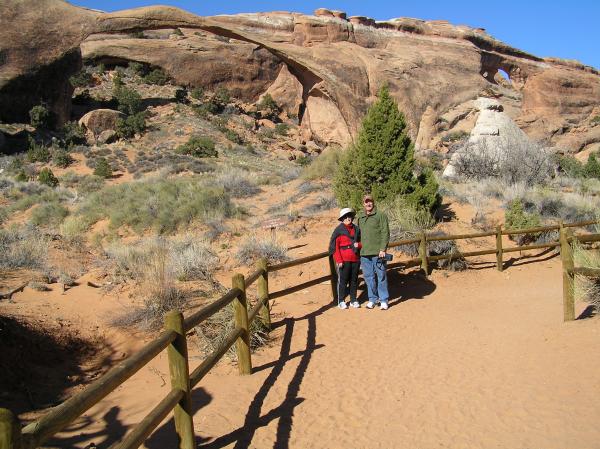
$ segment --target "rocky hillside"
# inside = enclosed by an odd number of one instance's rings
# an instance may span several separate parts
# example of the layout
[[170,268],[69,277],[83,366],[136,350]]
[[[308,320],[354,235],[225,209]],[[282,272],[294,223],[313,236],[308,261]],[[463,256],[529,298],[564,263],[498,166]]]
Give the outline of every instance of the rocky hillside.
[[574,152],[594,149],[600,142],[600,76],[597,70],[572,61],[536,57],[502,43],[480,29],[452,25],[446,22],[401,18],[378,22],[366,17],[348,17],[342,12],[319,9],[311,16],[284,12],[201,17],[170,7],[151,7],[106,13],[79,8],[60,0],[10,0],[0,5],[0,17],[5,18],[0,34],[0,120],[6,123],[27,121],[30,108],[42,101],[49,105],[61,122],[69,120],[72,89],[68,77],[78,72],[86,59],[105,64],[137,61],[161,68],[179,85],[212,89],[225,86],[237,97],[252,103],[267,91],[292,116],[297,116],[300,126],[299,143],[347,144],[355,137],[362,117],[381,84],[387,83],[408,119],[417,148],[442,150],[458,131],[470,131],[479,116],[474,101],[481,96],[495,98],[511,118],[531,137]]

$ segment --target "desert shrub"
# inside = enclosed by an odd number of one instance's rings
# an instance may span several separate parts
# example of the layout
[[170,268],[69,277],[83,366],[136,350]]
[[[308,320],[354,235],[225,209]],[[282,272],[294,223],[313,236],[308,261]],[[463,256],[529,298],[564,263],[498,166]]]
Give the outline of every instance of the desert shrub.
[[[505,228],[514,230],[521,229],[526,229],[541,226],[541,217],[536,213],[529,213],[524,210],[524,206],[521,200],[514,200],[509,205],[505,213]],[[510,238],[516,241],[520,245],[521,245],[535,241],[539,237],[539,233],[533,233],[529,234],[523,234],[511,235]]]
[[593,178],[600,179],[600,163],[598,162],[595,154],[590,154],[586,163],[584,167],[584,175],[588,178]]
[[282,136],[287,136],[288,132],[291,126],[285,123],[277,123],[275,127],[275,133]]
[[28,268],[35,269],[40,269],[46,267],[48,252],[48,240],[44,235],[34,228],[29,226],[21,227],[12,226],[7,229],[0,229],[0,255],[0,267],[6,269]]
[[[439,268],[446,269],[453,271],[462,271],[468,268],[465,258],[461,256],[455,240],[436,240],[427,242],[427,252],[429,256],[448,255],[456,255],[452,259],[446,260],[439,260],[435,262]],[[435,232],[430,236],[445,236],[445,232]]]
[[442,136],[441,141],[444,142],[456,142],[464,139],[468,137],[469,133],[465,131],[458,131],[454,132],[451,132]]
[[30,124],[36,128],[50,128],[52,124],[52,119],[51,113],[45,105],[41,104],[33,107],[29,112],[30,120]]
[[[200,351],[204,354],[208,354],[214,351],[224,343],[225,337],[235,328],[233,304],[231,304],[221,309],[195,328]],[[268,330],[258,317],[250,325],[250,348],[254,350],[262,346],[267,342],[269,337]],[[232,360],[237,360],[237,355],[235,345],[232,345],[225,355]]]
[[214,271],[216,269],[219,259],[213,251],[208,243],[201,240],[194,236],[188,236],[173,242],[170,258],[177,279],[181,281],[200,280],[212,280]]
[[143,81],[149,84],[162,85],[166,84],[169,79],[168,75],[160,68],[156,68],[151,71],[146,75],[142,77]]
[[441,198],[437,192],[439,186],[431,173],[424,172],[416,178],[414,172],[414,147],[409,136],[404,116],[398,109],[398,105],[389,93],[386,85],[379,91],[379,98],[369,110],[363,121],[356,145],[350,147],[343,156],[334,180],[334,190],[340,204],[348,204],[356,208],[360,207],[364,193],[370,192],[377,202],[399,196],[403,196],[417,207],[425,207],[430,213],[440,205]]
[[[575,297],[579,300],[590,303],[595,306],[596,310],[600,310],[600,278],[594,278],[580,275],[576,275],[574,287],[575,289]],[[587,248],[578,242],[573,242],[573,254],[575,266],[596,269],[600,269],[600,250],[597,248]]]
[[226,128],[222,130],[222,131],[226,138],[232,142],[237,144],[242,146],[245,142],[243,138],[237,133],[229,128]]
[[263,113],[263,116],[273,119],[277,117],[281,110],[270,94],[265,94],[261,100],[257,105],[257,109]]
[[68,209],[59,203],[57,202],[44,202],[33,209],[30,220],[32,224],[37,226],[54,228],[58,227],[69,213]]
[[[147,242],[145,247],[140,250],[119,246],[126,251],[130,251],[130,255],[122,256],[116,256],[117,260],[125,260],[131,263],[131,257],[135,261],[124,268],[137,270],[129,273],[139,283],[141,292],[144,299],[143,305],[117,319],[115,324],[126,326],[135,325],[147,330],[157,330],[163,325],[165,315],[172,310],[178,310],[183,311],[187,302],[183,293],[176,288],[173,268],[169,263],[169,248],[167,242],[162,239]],[[116,257],[110,251],[107,251],[109,257]]]
[[55,187],[59,185],[59,181],[54,174],[49,168],[45,167],[40,172],[37,179],[39,183],[46,185],[50,187]]
[[591,124],[594,125],[600,124],[600,115],[595,115],[591,120]]
[[133,61],[128,64],[128,67],[133,74],[142,77],[148,74],[150,70],[150,67],[146,64],[135,61]]
[[14,179],[19,182],[27,182],[31,179],[30,178],[23,169],[16,174],[16,175]]
[[52,157],[53,162],[57,167],[64,168],[68,167],[74,161],[70,154],[66,150],[62,149],[57,149],[59,150],[55,151]]
[[[405,198],[401,197],[397,197],[393,200],[380,205],[381,209],[385,212],[388,218],[390,233],[390,241],[404,240],[416,238],[417,235],[431,228],[435,225],[435,221],[429,212],[421,208],[417,208]],[[411,256],[418,256],[418,243],[396,247],[397,249]]]
[[231,100],[231,95],[228,89],[224,88],[225,87],[221,87],[216,90],[216,91],[213,97],[214,101],[218,104],[223,106],[223,107],[228,104]]
[[250,236],[243,241],[236,254],[236,257],[239,262],[244,265],[250,265],[262,258],[266,258],[269,263],[276,263],[288,260],[287,249],[282,243],[272,238],[268,238],[255,236]]
[[177,153],[189,155],[200,158],[209,157],[217,157],[218,153],[215,147],[214,141],[208,137],[196,136],[191,136],[188,141],[184,144],[180,145],[176,150]]
[[60,178],[61,185],[71,188],[75,188],[77,192],[84,195],[101,189],[105,183],[104,178],[93,175],[79,175],[72,171],[69,171]]
[[177,88],[174,94],[174,98],[177,103],[187,103],[188,101],[188,93],[187,89],[183,88]]
[[146,39],[146,37],[143,31],[135,31],[131,33],[130,34],[129,36],[134,39]]
[[44,292],[51,291],[51,290],[46,283],[38,281],[30,281],[28,285],[28,287],[32,289],[40,292]]
[[584,173],[584,164],[574,157],[558,155],[555,158],[555,162],[558,166],[559,170],[566,174],[568,176],[574,178],[578,178],[583,177]]
[[306,167],[306,166],[310,165],[313,159],[309,156],[305,155],[301,155],[297,157],[294,160],[295,163],[302,167]]
[[49,149],[43,144],[37,144],[33,138],[29,137],[28,140],[28,146],[29,146],[26,157],[27,161],[33,163],[37,162],[46,163],[51,160],[51,155]]
[[144,111],[131,115],[124,117],[126,118],[118,117],[116,123],[116,132],[119,137],[124,138],[131,138],[136,134],[140,134],[144,132],[146,128],[146,112]]
[[138,113],[143,111],[142,99],[139,93],[134,90],[128,88],[123,86],[113,88],[113,94],[118,104],[118,110],[128,115],[134,115]]
[[205,238],[210,241],[213,241],[222,234],[228,231],[229,229],[223,222],[219,220],[209,219],[204,223],[208,230],[204,234]]
[[96,159],[96,165],[93,174],[96,176],[106,179],[112,177],[113,173],[112,169],[109,163],[106,158],[102,157]]
[[215,184],[223,187],[224,190],[230,195],[235,198],[244,198],[253,196],[259,193],[261,190],[255,183],[251,174],[246,171],[239,169],[232,169],[221,173],[216,177]]
[[492,143],[487,139],[481,139],[474,141],[468,141],[460,147],[456,156],[452,162],[458,176],[466,178],[479,180],[487,178],[498,178],[509,184],[522,182],[531,185],[541,184],[549,178],[553,170],[552,158],[549,154],[541,145],[529,141],[526,137],[517,135],[517,130],[500,136]]
[[202,100],[204,96],[204,89],[201,87],[195,87],[191,90],[190,95],[191,97],[197,100]]
[[316,199],[316,201],[303,209],[302,213],[309,215],[324,211],[329,210],[338,206],[337,200],[334,195],[319,195]]
[[117,89],[123,88],[125,85],[121,72],[117,71],[116,71],[113,76],[112,80],[113,86],[113,92],[114,94]]
[[85,132],[83,128],[77,122],[73,121],[69,121],[64,124],[62,129],[63,137],[63,141],[66,146],[77,145],[85,143]]
[[87,223],[79,216],[67,216],[64,221],[60,224],[59,231],[64,240],[68,243],[73,244],[82,244],[84,237],[84,235],[88,228]]
[[69,81],[73,87],[77,87],[82,88],[92,85],[93,78],[91,74],[86,70],[84,69],[73,75],[69,79]]
[[221,188],[213,187],[200,182],[198,178],[188,177],[175,179],[155,179],[110,186],[91,194],[81,205],[77,211],[89,224],[105,218],[109,219],[111,228],[116,229],[122,226],[129,226],[136,232],[141,233],[148,229],[153,229],[160,233],[171,233],[199,218],[207,216],[216,219],[231,217],[235,211],[228,194]]

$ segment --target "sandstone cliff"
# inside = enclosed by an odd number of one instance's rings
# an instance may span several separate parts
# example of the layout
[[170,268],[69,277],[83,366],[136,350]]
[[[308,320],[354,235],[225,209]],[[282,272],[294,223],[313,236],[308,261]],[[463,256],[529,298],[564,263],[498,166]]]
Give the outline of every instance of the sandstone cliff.
[[[600,76],[596,70],[575,62],[538,58],[496,40],[481,30],[442,22],[403,18],[380,22],[364,17],[347,17],[343,12],[318,9],[313,16],[280,12],[208,17],[199,17],[176,8],[152,7],[105,13],[78,8],[59,0],[9,0],[0,6],[0,121],[24,121],[29,108],[41,100],[48,102],[63,120],[68,116],[70,89],[67,82],[68,76],[79,69],[82,57],[108,62],[135,60],[164,68],[178,84],[211,87],[224,85],[246,100],[255,100],[266,90],[300,120],[303,139],[346,145],[356,134],[362,117],[381,85],[387,83],[406,115],[418,149],[434,148],[444,135],[456,129],[472,127],[478,113],[472,101],[481,96],[496,98],[510,117],[530,136],[577,151],[600,142],[600,126],[593,126],[592,119],[598,112],[600,101]],[[134,39],[129,33],[144,30],[148,39]],[[178,28],[182,33],[169,33]]]

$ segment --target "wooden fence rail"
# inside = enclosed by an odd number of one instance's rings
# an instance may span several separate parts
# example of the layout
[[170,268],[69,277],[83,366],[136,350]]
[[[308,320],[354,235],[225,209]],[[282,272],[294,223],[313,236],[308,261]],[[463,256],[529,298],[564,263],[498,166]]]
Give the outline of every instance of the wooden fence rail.
[[[264,259],[258,262],[256,270],[245,278],[240,274],[235,274],[232,279],[232,288],[217,300],[184,318],[180,312],[174,311],[167,315],[164,332],[133,355],[115,366],[80,392],[56,407],[38,420],[21,429],[17,419],[9,410],[0,409],[0,449],[34,449],[45,443],[53,436],[66,428],[84,413],[112,392],[164,350],[168,351],[171,391],[120,441],[110,449],[131,449],[139,447],[173,410],[180,449],[192,449],[195,445],[191,398],[191,391],[235,343],[240,374],[250,374],[252,370],[251,354],[249,345],[251,324],[258,317],[266,328],[270,328],[270,308],[269,301],[326,281],[330,281],[332,296],[337,301],[337,271],[332,257],[327,251],[286,262],[270,265]],[[575,274],[598,275],[598,270],[573,267],[570,243],[575,238],[581,242],[600,242],[600,235],[573,236],[569,228],[593,225],[596,221],[583,222],[515,230],[503,230],[499,227],[494,231],[445,236],[421,234],[418,238],[406,239],[390,243],[389,248],[418,244],[420,257],[388,264],[388,269],[405,268],[420,266],[428,275],[430,262],[475,256],[496,254],[498,271],[503,269],[502,257],[504,253],[561,246],[565,267],[563,271],[565,304],[565,320],[572,319],[572,279]],[[233,302],[235,325],[218,347],[203,360],[190,374],[186,334],[207,319]],[[268,273],[319,260],[328,257],[330,274],[275,292],[269,292]],[[477,238],[496,236],[496,249],[462,252],[445,255],[428,255],[428,242]],[[502,248],[502,236],[543,232],[560,229],[560,238],[559,242]],[[258,298],[256,303],[249,308],[246,294],[248,287],[257,282]]]

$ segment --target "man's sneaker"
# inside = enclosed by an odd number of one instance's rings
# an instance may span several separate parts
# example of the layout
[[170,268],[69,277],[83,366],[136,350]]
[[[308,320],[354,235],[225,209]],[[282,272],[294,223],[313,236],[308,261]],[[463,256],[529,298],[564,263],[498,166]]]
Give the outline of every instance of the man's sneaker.
[[373,309],[375,305],[375,303],[371,301],[370,301],[366,304],[366,308],[369,309]]
[[347,302],[340,302],[338,305],[339,308],[342,309],[347,309],[348,307],[346,303]]
[[385,302],[381,302],[380,305],[380,310],[387,310],[388,308],[388,304]]
[[350,303],[350,306],[353,308],[360,308],[360,305],[358,301],[354,301]]

